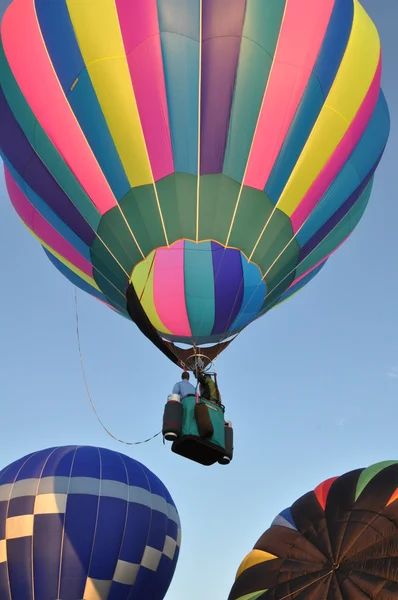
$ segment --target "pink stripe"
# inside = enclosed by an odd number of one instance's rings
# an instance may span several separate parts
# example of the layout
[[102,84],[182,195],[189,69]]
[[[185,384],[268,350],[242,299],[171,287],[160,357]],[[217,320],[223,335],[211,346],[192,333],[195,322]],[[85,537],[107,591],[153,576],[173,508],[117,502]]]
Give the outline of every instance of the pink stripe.
[[316,205],[322,198],[327,189],[336,177],[359,141],[371,117],[376,105],[379,95],[381,79],[381,58],[380,58],[375,75],[375,76],[364,100],[355,117],[343,138],[311,187],[291,217],[294,232],[297,232],[313,210]]
[[33,0],[14,0],[4,16],[1,30],[5,53],[13,73],[23,94],[39,122],[94,204],[102,215],[116,205],[116,201],[106,180],[80,128],[61,87],[43,41],[36,14]]
[[30,202],[18,186],[5,166],[5,177],[7,189],[12,203],[18,215],[31,231],[35,233],[41,240],[81,271],[93,279],[93,269],[91,264],[45,220]]
[[244,184],[258,189],[264,189],[307,85],[318,55],[327,29],[335,0],[287,0],[287,5],[282,25],[274,62],[269,79],[249,161]]
[[180,336],[192,336],[187,312],[185,298],[184,271],[184,241],[175,242],[170,248],[161,248],[156,251],[156,256],[154,266],[154,299],[155,307],[160,319],[164,325],[172,334]]
[[174,172],[173,154],[170,133],[166,92],[165,85],[156,0],[116,0],[118,15],[131,77],[153,175],[155,181]]

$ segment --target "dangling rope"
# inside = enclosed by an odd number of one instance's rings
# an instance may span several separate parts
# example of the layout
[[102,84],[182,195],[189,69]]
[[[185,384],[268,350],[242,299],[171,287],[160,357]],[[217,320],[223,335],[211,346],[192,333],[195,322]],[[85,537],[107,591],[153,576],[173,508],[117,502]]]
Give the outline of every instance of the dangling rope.
[[77,287],[75,287],[75,300],[76,322],[76,329],[78,348],[83,379],[86,391],[91,407],[99,422],[102,427],[109,436],[116,441],[122,444],[130,446],[135,445],[143,444],[148,442],[159,436],[163,432],[161,431],[152,436],[142,441],[129,442],[119,439],[112,434],[106,427],[99,416],[92,400],[85,373],[83,360],[82,355],[80,339],[79,322],[78,310]]

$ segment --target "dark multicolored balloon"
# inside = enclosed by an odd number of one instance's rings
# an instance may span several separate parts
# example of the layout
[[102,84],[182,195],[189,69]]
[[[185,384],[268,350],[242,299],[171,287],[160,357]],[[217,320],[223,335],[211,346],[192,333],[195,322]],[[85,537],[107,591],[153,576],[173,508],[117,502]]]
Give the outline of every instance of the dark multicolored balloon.
[[53,600],[57,599],[124,600],[135,598],[142,600],[163,600],[173,576],[178,558],[181,534],[179,517],[172,498],[163,483],[142,464],[124,455],[101,448],[68,446],[43,450],[26,456],[0,471],[0,600]]
[[2,18],[0,66],[0,143],[9,194],[17,213],[41,243],[52,262],[72,282],[126,316],[126,285],[131,282],[153,327],[164,339],[193,344],[216,344],[233,335],[307,284],[354,229],[365,211],[371,192],[374,174],[389,135],[389,113],[381,88],[381,47],[376,28],[357,0],[104,0],[97,2],[82,0],[13,0]]
[[370,599],[391,600],[398,598],[398,461],[388,461],[376,464],[368,468],[352,471],[340,477],[329,479],[299,499],[289,508],[280,513],[241,564],[236,579],[229,596],[229,600],[366,600]]

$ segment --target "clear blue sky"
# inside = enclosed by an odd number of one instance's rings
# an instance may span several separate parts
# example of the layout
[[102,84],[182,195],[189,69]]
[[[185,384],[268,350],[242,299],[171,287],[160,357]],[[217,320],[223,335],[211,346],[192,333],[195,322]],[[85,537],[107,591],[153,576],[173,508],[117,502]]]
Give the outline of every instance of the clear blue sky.
[[[364,217],[349,241],[333,256],[320,274],[303,291],[245,331],[217,363],[221,391],[235,430],[235,459],[229,467],[205,468],[173,455],[160,439],[132,449],[112,441],[99,426],[88,402],[81,375],[75,332],[74,289],[50,264],[37,242],[29,235],[10,206],[0,174],[0,379],[1,419],[0,468],[28,452],[55,445],[88,444],[103,446],[127,453],[152,469],[167,485],[179,509],[183,530],[181,557],[167,600],[218,600],[227,597],[238,564],[277,513],[326,478],[385,459],[397,458],[398,372],[398,216],[397,185],[398,113],[397,44],[398,0],[364,0],[363,4],[378,26],[384,50],[383,87],[391,110],[392,128],[387,150],[376,175],[372,198]],[[164,403],[180,373],[134,327],[91,298],[79,292],[82,349],[89,385],[94,401],[107,426],[119,437],[129,440],[146,438],[160,429]]]

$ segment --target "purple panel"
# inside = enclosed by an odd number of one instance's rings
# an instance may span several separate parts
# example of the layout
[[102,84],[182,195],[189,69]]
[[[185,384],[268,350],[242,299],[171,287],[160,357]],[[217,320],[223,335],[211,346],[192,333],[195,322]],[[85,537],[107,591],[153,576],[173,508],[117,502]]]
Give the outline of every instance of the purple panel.
[[34,151],[15,118],[7,102],[2,90],[0,88],[0,148],[15,169],[29,186],[59,217],[73,231],[89,246],[95,238],[95,234],[69,199],[62,190],[38,156]]
[[246,0],[203,0],[203,29],[202,66],[201,113],[201,157],[200,174],[222,173],[233,95],[246,7]]
[[361,184],[351,195],[343,205],[339,209],[318,231],[303,247],[300,252],[298,260],[299,265],[322,241],[338,223],[339,223],[352,207],[361,195],[369,183],[374,174],[377,167],[381,159],[382,155],[381,154],[375,165]]
[[212,334],[218,334],[226,332],[235,319],[239,312],[242,304],[244,291],[244,286],[242,265],[240,251],[233,249],[225,249],[215,242],[211,242],[215,285],[215,319]]

